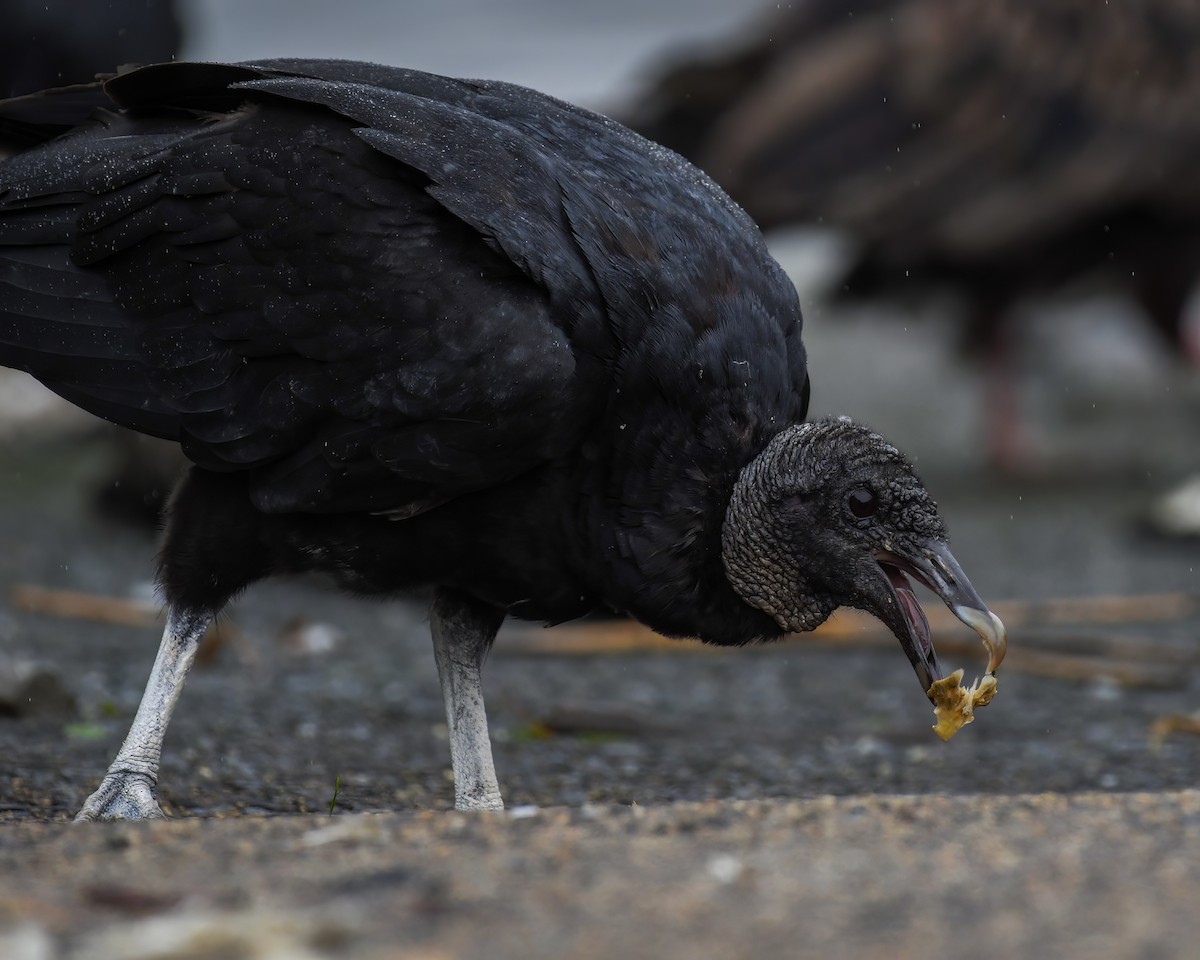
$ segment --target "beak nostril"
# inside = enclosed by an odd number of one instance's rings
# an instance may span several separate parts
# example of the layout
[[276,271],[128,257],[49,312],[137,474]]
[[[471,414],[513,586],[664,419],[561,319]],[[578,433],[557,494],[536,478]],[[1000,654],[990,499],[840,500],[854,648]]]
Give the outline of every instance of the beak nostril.
[[948,584],[955,584],[957,581],[952,570],[941,556],[929,550],[926,555],[932,563],[942,575]]

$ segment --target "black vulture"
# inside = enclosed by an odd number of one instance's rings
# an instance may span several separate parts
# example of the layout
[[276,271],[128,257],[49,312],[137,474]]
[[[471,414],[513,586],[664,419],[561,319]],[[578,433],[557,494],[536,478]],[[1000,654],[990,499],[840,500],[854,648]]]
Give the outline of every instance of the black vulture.
[[[1194,169],[1200,149],[1200,6],[1190,0],[1039,0],[804,0],[763,19],[742,40],[717,51],[682,53],[649,80],[620,118],[639,132],[681,153],[707,171],[762,227],[819,223],[846,229],[858,245],[837,291],[841,298],[917,299],[933,292],[954,291],[966,307],[964,343],[975,352],[1002,353],[1012,306],[1026,298],[1094,282],[1131,295],[1170,348],[1200,361],[1200,343],[1187,322],[1187,304],[1200,275],[1200,194]],[[1011,435],[994,434],[996,459],[1012,463]]]
[[871,610],[897,635],[925,692],[944,677],[908,576],[931,588],[990,645],[992,672],[1004,651],[1004,634],[951,554],[938,510],[906,459],[882,437],[843,418],[806,422],[809,388],[798,298],[747,215],[690,163],[606,118],[521,87],[345,61],[276,60],[253,64],[157,64],[96,84],[0,103],[0,137],[25,148],[0,167],[0,363],[27,371],[83,409],[138,431],[178,441],[193,464],[169,505],[157,579],[169,615],[158,658],[126,742],[80,819],[161,817],[154,793],[163,734],[202,633],[221,607],[251,583],[274,574],[321,571],[355,594],[430,596],[433,640],[449,722],[458,808],[500,808],[480,685],[480,663],[505,616],[560,622],[601,608],[627,614],[664,633],[733,646],[815,628],[840,604]]

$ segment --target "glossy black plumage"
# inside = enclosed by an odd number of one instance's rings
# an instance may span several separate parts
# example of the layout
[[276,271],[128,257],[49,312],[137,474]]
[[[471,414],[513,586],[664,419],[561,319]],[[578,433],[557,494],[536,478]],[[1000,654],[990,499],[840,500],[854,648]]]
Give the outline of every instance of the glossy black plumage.
[[[731,480],[772,434],[805,416],[807,381],[796,297],[748,218],[693,167],[608,120],[523,88],[344,62],[275,61],[255,66],[163,65],[122,75],[105,87],[12,102],[0,127],[12,140],[40,139],[82,122],[69,136],[12,159],[0,175],[0,362],[30,371],[68,399],[114,422],[175,440],[204,472],[181,491],[167,543],[165,579],[196,605],[219,605],[240,577],[197,595],[204,565],[254,561],[255,571],[324,567],[373,592],[448,580],[524,615],[560,619],[606,603],[661,628],[731,643],[778,631],[771,621],[737,601],[723,582],[716,529]],[[244,504],[207,554],[172,551],[194,490],[197,503],[213,496]],[[332,548],[308,543],[318,528],[353,551],[390,556],[368,575]],[[122,110],[86,120],[105,93]]]

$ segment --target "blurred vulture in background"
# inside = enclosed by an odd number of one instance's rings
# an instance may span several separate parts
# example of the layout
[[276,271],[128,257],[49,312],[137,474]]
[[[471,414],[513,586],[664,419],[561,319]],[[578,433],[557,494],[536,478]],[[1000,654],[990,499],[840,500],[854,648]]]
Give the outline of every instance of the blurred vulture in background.
[[624,120],[645,135],[683,153],[713,176],[765,228],[802,222],[846,228],[861,246],[842,284],[842,297],[907,297],[949,287],[967,304],[967,342],[997,350],[1004,317],[1015,301],[1081,280],[1104,280],[1134,298],[1156,330],[1176,349],[1187,349],[1184,309],[1200,271],[1200,4],[1186,0],[807,0],[771,17],[738,50],[680,61],[659,76]]

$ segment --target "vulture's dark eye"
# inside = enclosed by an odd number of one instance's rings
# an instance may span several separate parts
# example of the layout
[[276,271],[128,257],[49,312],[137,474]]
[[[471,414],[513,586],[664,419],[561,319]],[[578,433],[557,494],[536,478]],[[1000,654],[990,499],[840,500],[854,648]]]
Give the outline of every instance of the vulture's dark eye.
[[866,487],[860,487],[850,492],[847,497],[847,506],[855,518],[866,519],[876,514],[878,507],[878,498],[874,491]]

